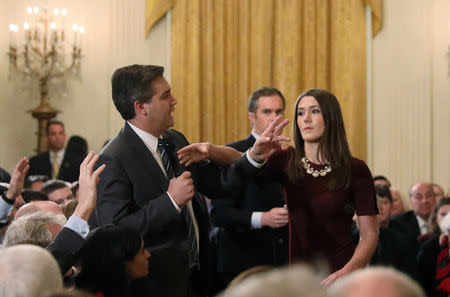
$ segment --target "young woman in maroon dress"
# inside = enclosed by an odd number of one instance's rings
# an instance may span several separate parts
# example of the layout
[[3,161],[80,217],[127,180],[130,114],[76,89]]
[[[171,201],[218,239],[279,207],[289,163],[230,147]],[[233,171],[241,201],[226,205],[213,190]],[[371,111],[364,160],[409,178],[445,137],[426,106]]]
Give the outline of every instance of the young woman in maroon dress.
[[[319,259],[326,259],[331,273],[323,282],[323,286],[329,286],[337,279],[350,272],[367,265],[376,247],[378,235],[377,215],[378,211],[372,176],[365,162],[352,157],[347,141],[341,110],[336,97],[327,90],[311,89],[300,95],[295,105],[294,128],[294,146],[274,153],[269,159],[264,171],[274,178],[278,178],[284,187],[286,201],[289,212],[290,240],[290,262],[314,262]],[[355,211],[358,217],[358,224],[361,232],[358,246],[354,246],[351,235],[352,217]]]
[[[377,244],[378,234],[377,216],[378,211],[372,176],[366,164],[351,155],[347,140],[341,110],[337,99],[329,90],[311,89],[300,95],[295,105],[294,128],[294,147],[273,151],[279,130],[273,128],[279,126],[280,120],[274,125],[269,126],[252,148],[248,152],[248,156],[257,162],[265,160],[261,156],[271,155],[261,173],[271,179],[276,179],[283,185],[289,216],[290,240],[290,263],[303,262],[314,263],[321,259],[326,259],[331,273],[322,283],[326,287],[330,286],[339,278],[368,264]],[[196,144],[194,149],[185,148],[179,151],[180,162],[188,164],[207,157],[213,161],[235,159],[228,150],[209,144]],[[356,210],[360,232],[360,240],[357,246],[353,244],[351,231],[352,217]],[[267,150],[262,155],[261,150]]]

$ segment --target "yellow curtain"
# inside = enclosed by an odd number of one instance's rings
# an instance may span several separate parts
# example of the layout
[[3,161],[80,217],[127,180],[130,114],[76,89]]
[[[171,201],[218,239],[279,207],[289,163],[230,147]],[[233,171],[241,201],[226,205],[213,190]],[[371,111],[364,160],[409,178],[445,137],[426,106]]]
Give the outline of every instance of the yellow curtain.
[[[172,8],[171,50],[172,90],[179,102],[175,116],[176,128],[182,131],[191,142],[204,141],[223,144],[245,137],[250,131],[247,112],[247,99],[251,92],[261,86],[271,86],[281,89],[287,100],[286,116],[292,120],[294,114],[293,106],[298,95],[306,89],[323,88],[331,90],[339,99],[346,124],[347,134],[353,154],[364,159],[366,155],[366,112],[365,21],[364,4],[369,5],[374,11],[374,35],[381,25],[381,0],[176,0],[170,1],[148,0],[147,25],[154,23],[163,15],[164,9]],[[291,124],[284,135],[292,135]]]

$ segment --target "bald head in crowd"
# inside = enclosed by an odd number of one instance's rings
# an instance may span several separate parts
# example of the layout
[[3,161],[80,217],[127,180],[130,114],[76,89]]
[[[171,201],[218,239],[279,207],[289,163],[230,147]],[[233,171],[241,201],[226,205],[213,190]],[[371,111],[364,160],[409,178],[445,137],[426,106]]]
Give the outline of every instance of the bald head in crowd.
[[415,215],[421,217],[425,221],[427,221],[436,202],[434,193],[432,185],[428,183],[423,182],[419,182],[411,186],[409,193],[409,200],[411,208],[414,211]]
[[50,253],[44,249],[40,247],[32,245],[19,245],[0,249],[0,296],[15,297],[35,297],[39,296],[45,292],[51,290],[62,289],[62,276],[58,265],[56,261]]
[[426,297],[426,296],[422,288],[412,279],[406,275],[394,269],[385,267],[371,267],[359,270],[358,270],[336,281],[328,290],[329,296],[334,297],[377,297],[381,296],[386,297]]
[[33,201],[22,206],[17,212],[14,218],[18,218],[24,215],[33,213],[38,211],[51,212],[60,215],[64,215],[64,214],[60,206],[54,202],[50,201]]

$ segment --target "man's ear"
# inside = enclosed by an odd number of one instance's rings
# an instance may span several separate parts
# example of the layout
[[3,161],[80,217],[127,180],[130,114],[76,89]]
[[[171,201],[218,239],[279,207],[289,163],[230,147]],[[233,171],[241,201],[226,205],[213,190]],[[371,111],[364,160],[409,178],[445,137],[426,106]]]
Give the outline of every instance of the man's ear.
[[255,114],[253,112],[249,112],[248,114],[249,118],[249,120],[252,126],[253,126],[255,119]]
[[146,112],[145,106],[146,102],[141,102],[143,101],[135,100],[133,104],[135,111],[136,115],[140,114],[147,115],[147,110]]

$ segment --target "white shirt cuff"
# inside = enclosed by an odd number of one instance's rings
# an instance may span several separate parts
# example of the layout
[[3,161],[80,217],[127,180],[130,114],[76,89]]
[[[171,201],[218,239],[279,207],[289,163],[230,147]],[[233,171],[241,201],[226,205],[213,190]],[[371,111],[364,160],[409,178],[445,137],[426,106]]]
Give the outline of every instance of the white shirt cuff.
[[249,154],[249,153],[250,148],[249,150],[247,150],[245,154],[247,159],[253,166],[257,168],[261,168],[265,163],[266,162],[262,163],[259,163],[253,160]]
[[262,221],[261,223],[262,216],[262,212],[253,212],[251,218],[251,227],[254,229],[261,229],[262,227]]
[[8,216],[13,207],[13,205],[8,203],[1,198],[0,199],[0,223],[4,223],[8,222]]
[[168,191],[167,194],[169,197],[174,206],[178,213],[181,213],[181,209],[173,199],[169,193]]
[[88,223],[84,220],[77,216],[71,215],[64,226],[72,230],[82,237],[82,238],[86,238],[89,232],[89,227]]

